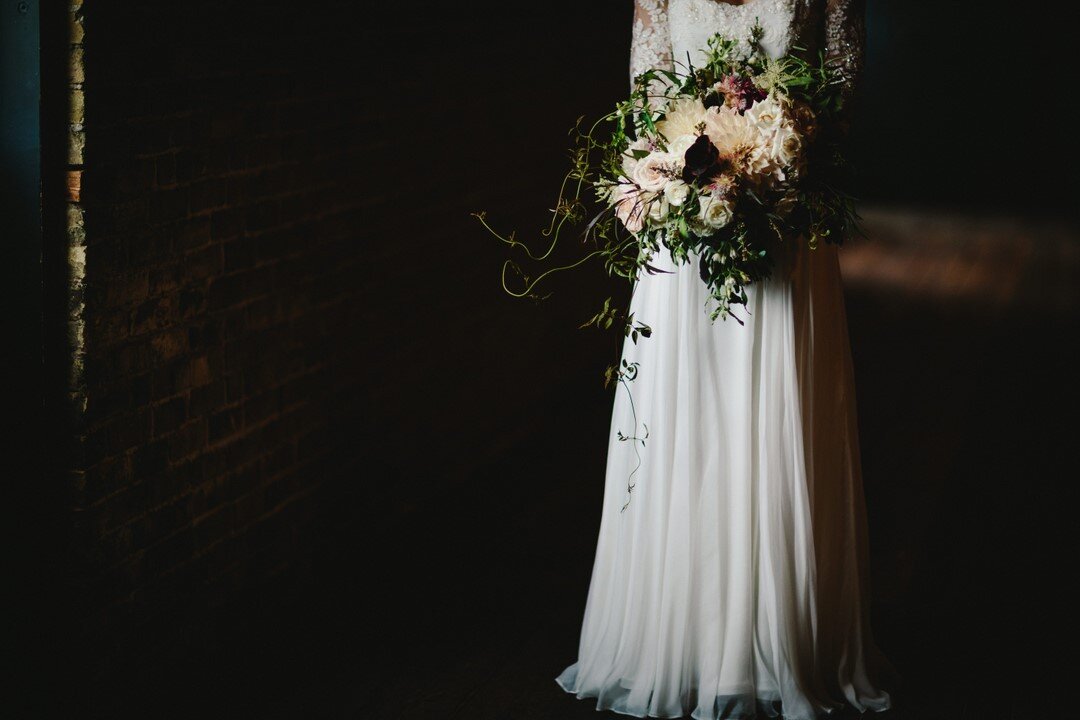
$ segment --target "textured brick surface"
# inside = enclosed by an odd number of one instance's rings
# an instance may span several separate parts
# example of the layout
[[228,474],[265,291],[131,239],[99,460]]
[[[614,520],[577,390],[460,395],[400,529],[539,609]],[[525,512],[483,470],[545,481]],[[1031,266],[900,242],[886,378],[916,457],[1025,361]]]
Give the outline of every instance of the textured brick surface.
[[119,638],[185,621],[297,563],[322,488],[334,472],[352,466],[347,440],[337,429],[349,426],[357,411],[359,339],[352,325],[363,284],[359,275],[362,196],[357,179],[366,140],[354,131],[362,97],[334,60],[345,53],[343,32],[291,18],[296,11],[283,3],[92,3],[73,9],[70,116],[72,141],[69,228],[76,243],[72,259],[85,260],[71,322],[80,332],[74,391],[84,409],[81,457],[76,463],[76,553],[79,557],[84,628]]
[[[569,284],[543,311],[505,298],[497,280],[503,252],[468,213],[487,207],[499,227],[527,232],[546,224],[546,208],[565,168],[565,134],[580,111],[599,115],[625,90],[629,9],[613,24],[600,22],[609,10],[597,5],[578,26],[539,6],[512,13],[442,7],[421,18],[339,2],[308,11],[290,4],[111,2],[78,10],[80,122],[71,126],[85,152],[73,154],[72,170],[81,170],[80,202],[71,204],[69,227],[85,245],[85,268],[73,314],[81,332],[73,391],[85,414],[75,480],[80,609],[85,627],[120,639],[143,627],[147,636],[252,593],[277,576],[295,577],[324,511],[347,501],[356,523],[387,524],[459,486],[468,473],[535,429],[534,411],[554,384],[602,372],[613,339],[572,330],[606,294],[568,294]],[[599,89],[567,42],[581,52],[590,42],[613,51],[587,63],[607,84]],[[545,115],[522,111],[540,97],[553,98]],[[535,442],[559,444],[559,437],[542,430]],[[530,165],[523,169],[514,149],[527,147]]]

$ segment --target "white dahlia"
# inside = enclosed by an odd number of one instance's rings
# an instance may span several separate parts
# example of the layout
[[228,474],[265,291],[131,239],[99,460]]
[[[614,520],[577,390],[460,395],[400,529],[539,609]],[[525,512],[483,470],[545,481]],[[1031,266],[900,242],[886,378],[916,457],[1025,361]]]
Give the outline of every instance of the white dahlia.
[[664,119],[656,124],[657,130],[669,142],[686,135],[694,136],[698,134],[697,127],[704,121],[706,110],[700,99],[694,98],[676,98],[668,105]]
[[724,106],[716,106],[708,109],[705,116],[705,130],[710,139],[717,148],[722,157],[728,157],[737,156],[746,152],[760,143],[761,138],[755,127],[744,116],[739,114],[735,109]]

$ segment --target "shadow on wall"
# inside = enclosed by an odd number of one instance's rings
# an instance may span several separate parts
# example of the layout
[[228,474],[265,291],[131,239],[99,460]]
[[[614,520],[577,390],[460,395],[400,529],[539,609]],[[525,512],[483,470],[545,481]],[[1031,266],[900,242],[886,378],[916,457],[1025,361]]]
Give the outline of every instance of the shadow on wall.
[[854,130],[855,160],[861,174],[864,198],[878,202],[899,202],[953,206],[991,207],[1012,212],[1029,208],[1063,214],[1071,202],[1078,148],[1070,119],[1058,113],[1064,70],[1071,65],[1072,38],[1066,39],[1067,24],[1051,3],[1035,7],[1003,0],[962,0],[927,4],[896,0],[868,1],[868,55],[858,122]]

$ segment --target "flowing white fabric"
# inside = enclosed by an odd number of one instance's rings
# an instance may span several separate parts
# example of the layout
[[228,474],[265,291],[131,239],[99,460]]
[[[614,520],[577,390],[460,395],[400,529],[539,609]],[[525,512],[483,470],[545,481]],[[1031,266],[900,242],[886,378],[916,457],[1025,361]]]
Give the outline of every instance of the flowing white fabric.
[[[782,715],[790,720],[810,720],[848,703],[860,710],[889,708],[890,696],[878,686],[878,673],[889,668],[873,643],[869,625],[865,513],[859,461],[852,372],[836,247],[811,249],[792,243],[774,249],[777,262],[772,279],[749,286],[749,306],[740,314],[745,323],[709,320],[706,289],[693,262],[676,266],[664,252],[655,263],[669,273],[642,277],[636,285],[630,311],[655,330],[651,338],[624,346],[624,359],[641,364],[637,378],[616,392],[600,532],[577,658],[556,680],[568,693],[597,700],[597,707],[631,715],[706,720]],[[676,58],[724,25],[677,34],[681,20],[670,17]],[[759,0],[746,6],[786,13],[779,22],[793,23],[795,0]],[[774,52],[785,53],[794,33],[786,33]],[[664,27],[669,18],[652,16],[650,28]],[[649,432],[643,447],[618,436],[642,437]],[[740,11],[734,7],[715,14],[718,19]]]

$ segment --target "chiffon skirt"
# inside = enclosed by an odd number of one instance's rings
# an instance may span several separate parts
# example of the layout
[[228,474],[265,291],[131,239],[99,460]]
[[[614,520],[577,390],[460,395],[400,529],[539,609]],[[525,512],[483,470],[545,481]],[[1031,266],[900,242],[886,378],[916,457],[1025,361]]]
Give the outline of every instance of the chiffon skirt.
[[[891,704],[880,677],[891,669],[873,644],[868,617],[867,542],[850,355],[836,248],[828,245],[813,250],[788,242],[780,250],[772,279],[748,286],[749,306],[739,314],[746,324],[708,319],[707,294],[694,263],[675,266],[667,256],[658,265],[672,273],[641,277],[630,306],[636,317],[654,328],[653,337],[624,346],[624,360],[641,363],[638,377],[616,393],[600,532],[576,662],[556,678],[561,688],[581,698],[596,698],[598,708],[635,716],[715,718],[783,717],[792,720],[816,718],[847,703],[860,710],[884,710]],[[643,436],[649,432],[643,446],[617,436]]]

